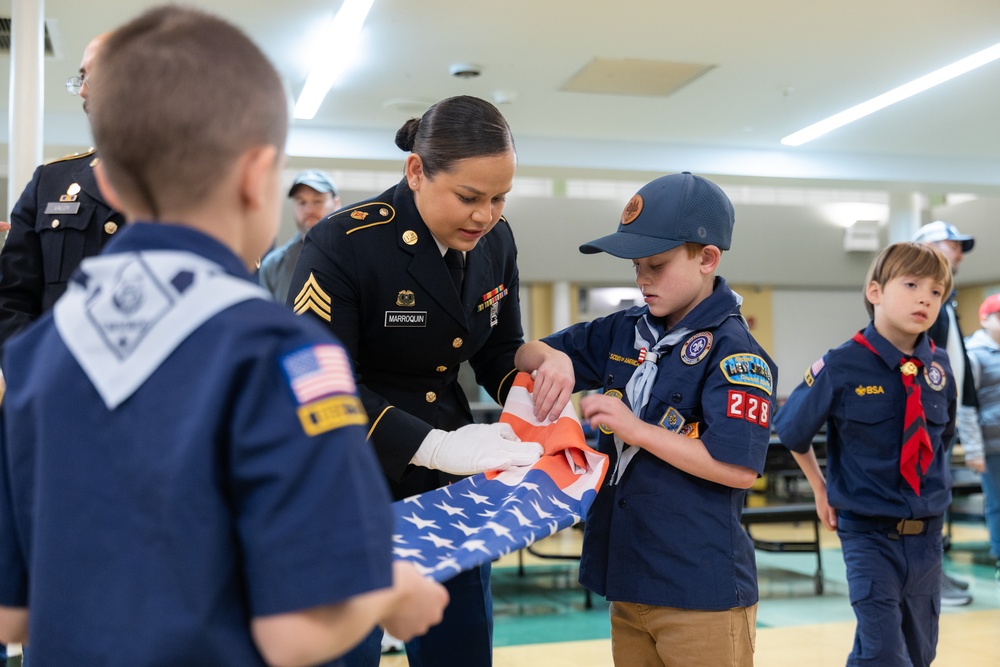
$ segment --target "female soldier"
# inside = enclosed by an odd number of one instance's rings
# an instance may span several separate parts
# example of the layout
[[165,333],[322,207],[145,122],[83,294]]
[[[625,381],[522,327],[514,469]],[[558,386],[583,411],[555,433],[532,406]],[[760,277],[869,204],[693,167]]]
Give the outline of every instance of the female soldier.
[[[519,442],[507,424],[473,424],[469,403],[457,380],[460,363],[469,360],[479,384],[502,405],[515,375],[514,354],[523,343],[518,296],[516,250],[510,227],[501,214],[514,176],[516,157],[509,126],[496,108],[483,100],[462,95],[437,102],[419,119],[410,119],[396,134],[396,145],[411,153],[405,163],[405,179],[377,197],[339,210],[308,232],[292,280],[288,300],[298,314],[309,313],[327,323],[352,356],[361,397],[369,419],[369,437],[396,500],[444,486],[459,475],[534,462],[542,454],[539,444]],[[461,574],[447,583],[451,601],[441,624],[406,646],[410,666],[491,665],[492,607],[488,564]],[[378,665],[380,639],[374,636],[347,657],[350,665]],[[317,413],[302,417],[321,424],[340,415]]]

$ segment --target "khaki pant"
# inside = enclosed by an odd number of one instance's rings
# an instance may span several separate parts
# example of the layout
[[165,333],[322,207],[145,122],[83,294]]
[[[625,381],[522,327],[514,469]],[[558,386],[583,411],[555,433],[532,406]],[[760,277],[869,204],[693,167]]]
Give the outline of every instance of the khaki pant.
[[623,667],[752,667],[755,644],[757,605],[721,611],[698,611],[630,603],[612,602],[610,606],[612,649],[615,666]]

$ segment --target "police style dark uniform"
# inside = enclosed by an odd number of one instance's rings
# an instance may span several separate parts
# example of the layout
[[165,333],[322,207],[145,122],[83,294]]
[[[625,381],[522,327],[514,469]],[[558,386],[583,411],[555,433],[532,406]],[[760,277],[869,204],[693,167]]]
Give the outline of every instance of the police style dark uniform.
[[[110,243],[104,256],[149,251],[180,251],[214,263],[219,273],[248,284],[261,295],[217,311],[185,337],[125,400],[110,410],[56,328],[58,316],[46,314],[9,344],[4,361],[9,387],[4,406],[7,439],[0,449],[0,496],[15,501],[0,503],[0,604],[30,607],[31,661],[54,665],[202,664],[244,666],[265,665],[250,635],[249,617],[286,613],[339,602],[392,584],[390,556],[392,521],[388,492],[378,476],[377,462],[364,443],[365,419],[334,419],[307,430],[300,416],[313,399],[296,394],[289,358],[316,347],[331,348],[336,344],[322,328],[269,301],[231,250],[196,230],[173,225],[135,224]],[[347,371],[325,400],[361,408]],[[168,284],[179,293],[189,285],[182,270]],[[137,305],[140,300],[121,298],[118,304]]]
[[[469,360],[478,381],[498,403],[503,404],[515,374],[514,355],[523,342],[519,308],[516,250],[511,230],[504,217],[467,253],[463,291],[459,296],[438,246],[417,211],[412,191],[404,180],[377,197],[336,212],[310,230],[305,239],[289,291],[289,303],[297,313],[317,317],[343,342],[355,364],[359,392],[371,424],[368,435],[396,500],[443,486],[455,477],[408,463],[432,427],[450,431],[473,422],[468,401],[457,381],[460,363]],[[492,620],[488,565],[450,579],[447,585],[451,598],[442,623],[407,646],[411,664],[490,665]]]
[[98,159],[92,151],[70,156],[39,166],[11,213],[11,228],[0,255],[0,345],[4,344],[12,335],[50,308],[66,289],[67,282],[84,257],[96,255],[107,241],[125,224],[124,217],[110,207],[99,192],[92,168]]
[[954,432],[956,394],[946,351],[939,347],[933,350],[926,334],[920,335],[913,355],[924,365],[917,378],[934,457],[921,482],[918,496],[899,473],[906,396],[898,368],[903,355],[870,324],[862,333],[878,354],[852,340],[828,352],[807,371],[805,378],[774,416],[780,442],[793,451],[807,453],[814,434],[827,423],[827,493],[830,506],[837,509],[839,534],[846,563],[850,597],[858,621],[854,647],[847,664],[929,665],[934,656],[937,639],[940,589],[942,516],[951,502],[951,480],[946,446]]
[[[610,600],[694,610],[723,610],[754,605],[758,599],[753,543],[740,524],[746,491],[714,483],[682,471],[643,449],[631,460],[617,484],[612,484],[610,474],[587,516],[580,570],[580,583]],[[701,440],[714,459],[762,472],[768,444],[775,365],[745,327],[736,297],[722,278],[717,276],[713,292],[676,325],[693,331],[675,346],[664,348],[643,421]],[[635,324],[649,309],[644,304],[591,322],[578,324],[543,339],[545,343],[568,354],[574,364],[576,391],[597,388],[628,403],[625,388],[639,363],[635,342]],[[614,470],[617,456],[612,434],[602,429],[597,448],[611,457],[608,470]]]

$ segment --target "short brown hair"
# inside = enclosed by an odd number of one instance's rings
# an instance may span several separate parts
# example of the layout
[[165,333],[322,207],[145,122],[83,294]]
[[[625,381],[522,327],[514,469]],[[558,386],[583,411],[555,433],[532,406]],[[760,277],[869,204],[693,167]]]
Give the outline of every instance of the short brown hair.
[[288,124],[288,101],[279,75],[261,51],[240,29],[217,17],[198,10],[173,6],[165,6],[151,9],[110,34],[97,55],[90,81],[89,115],[96,147],[109,179],[121,198],[141,204],[157,220],[165,205],[191,207],[204,201],[241,153],[252,147],[274,145],[283,156]]
[[867,297],[867,288],[873,281],[883,287],[891,280],[899,276],[929,277],[943,284],[944,299],[952,291],[952,273],[948,261],[938,249],[928,244],[908,242],[897,242],[882,250],[870,266],[864,286],[865,304],[870,318],[874,318],[874,307]]

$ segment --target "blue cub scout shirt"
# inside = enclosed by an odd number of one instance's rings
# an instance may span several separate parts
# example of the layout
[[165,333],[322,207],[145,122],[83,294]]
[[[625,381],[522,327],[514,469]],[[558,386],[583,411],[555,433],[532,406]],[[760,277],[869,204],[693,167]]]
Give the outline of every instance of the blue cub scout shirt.
[[870,324],[862,333],[877,353],[852,340],[830,351],[808,369],[804,378],[775,415],[775,426],[782,444],[793,451],[804,453],[809,450],[814,435],[826,424],[827,451],[826,468],[828,502],[832,507],[864,516],[899,518],[923,518],[942,515],[951,502],[951,478],[946,444],[953,438],[956,404],[956,391],[946,352],[940,348],[933,350],[926,335],[921,334],[913,355],[923,366],[917,376],[928,432],[933,450],[933,459],[921,482],[921,494],[917,495],[899,472],[906,397],[899,368],[903,354],[883,337]]
[[[682,471],[641,449],[632,459],[617,485],[605,483],[587,518],[580,577],[582,584],[611,600],[690,609],[721,610],[752,605],[758,601],[753,544],[740,523],[746,491],[717,484]],[[738,299],[722,278],[717,278],[713,293],[675,326],[691,330],[677,345],[664,349],[658,363],[658,373],[642,420],[699,440],[716,460],[762,472],[768,444],[777,368],[748,331],[740,315]],[[649,309],[643,305],[567,329],[544,339],[547,344],[568,354],[573,361],[578,390],[598,388],[625,401],[626,385],[639,364],[635,341],[635,324]],[[614,435],[602,429],[597,448],[611,456],[610,469],[615,469]]]
[[[323,328],[266,299],[235,255],[215,240],[187,227],[135,222],[118,235],[101,257],[86,260],[62,301],[9,343],[4,360],[8,384],[0,467],[0,604],[30,607],[31,661],[43,665],[171,665],[264,666],[250,633],[249,619],[339,603],[353,596],[391,585],[391,509],[377,463],[365,442],[366,424],[346,354]],[[213,292],[220,285],[232,294],[242,289],[251,297],[219,310]],[[207,317],[184,337],[162,345],[178,323],[191,325],[199,308]],[[147,342],[166,357],[150,368],[148,354],[128,354]],[[128,357],[112,383],[104,383],[107,368],[118,368],[115,352]],[[102,329],[106,337],[95,336],[89,322],[129,324]],[[110,407],[107,390],[132,387]],[[129,280],[107,279],[118,266],[127,267]],[[71,316],[79,325],[69,333],[60,326]],[[99,341],[80,352],[81,339]],[[129,320],[138,311],[149,318]]]

